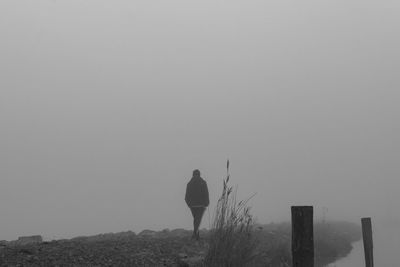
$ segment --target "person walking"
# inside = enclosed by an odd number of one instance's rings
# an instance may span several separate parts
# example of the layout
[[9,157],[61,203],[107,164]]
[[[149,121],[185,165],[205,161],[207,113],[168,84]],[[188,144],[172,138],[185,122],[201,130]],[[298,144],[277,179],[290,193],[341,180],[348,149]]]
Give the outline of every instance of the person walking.
[[209,194],[207,184],[205,180],[200,176],[200,171],[197,169],[193,171],[193,175],[191,179],[187,184],[185,197],[185,201],[191,211],[193,218],[193,233],[192,238],[198,240],[200,239],[199,233],[199,229],[203,215],[206,209],[209,205]]

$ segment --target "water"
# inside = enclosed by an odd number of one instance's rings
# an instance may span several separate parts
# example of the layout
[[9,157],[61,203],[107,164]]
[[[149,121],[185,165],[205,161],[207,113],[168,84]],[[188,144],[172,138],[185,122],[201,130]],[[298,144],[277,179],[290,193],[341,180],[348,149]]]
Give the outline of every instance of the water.
[[[390,267],[396,267],[400,266],[400,225],[392,225],[382,224],[376,227],[373,227],[374,251],[374,260],[375,266]],[[362,240],[353,244],[353,249],[349,256],[336,262],[333,264],[329,265],[329,267],[365,267],[364,256],[364,250]]]
[[342,259],[328,266],[331,267],[365,267],[363,250],[363,246],[362,241],[360,241],[353,244],[353,249],[351,253],[348,257]]

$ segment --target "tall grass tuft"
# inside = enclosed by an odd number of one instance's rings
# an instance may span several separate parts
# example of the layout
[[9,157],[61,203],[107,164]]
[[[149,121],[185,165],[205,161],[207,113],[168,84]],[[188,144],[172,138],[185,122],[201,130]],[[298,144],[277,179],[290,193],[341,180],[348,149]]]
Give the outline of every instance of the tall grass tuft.
[[209,241],[209,249],[205,258],[205,265],[212,267],[231,267],[251,265],[256,256],[256,250],[259,242],[255,235],[254,228],[254,222],[253,217],[250,213],[250,208],[247,204],[251,198],[237,202],[237,188],[233,189],[228,183],[230,178],[229,169],[229,159],[227,162],[227,174],[223,181],[223,188],[221,196],[218,201],[213,220],[212,230]]

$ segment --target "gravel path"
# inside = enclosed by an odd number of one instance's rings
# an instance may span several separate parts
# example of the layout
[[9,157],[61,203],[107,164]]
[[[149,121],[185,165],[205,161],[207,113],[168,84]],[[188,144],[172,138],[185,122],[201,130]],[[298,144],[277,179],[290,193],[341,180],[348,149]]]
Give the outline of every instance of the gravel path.
[[157,233],[138,235],[133,234],[127,235],[123,235],[119,234],[118,238],[112,238],[112,235],[102,238],[101,236],[85,238],[77,238],[69,240],[62,240],[32,244],[21,245],[15,244],[0,247],[0,266],[184,266],[183,259],[201,256],[205,253],[207,245],[204,241],[196,242],[191,240],[189,231],[176,236],[168,232],[163,234]]

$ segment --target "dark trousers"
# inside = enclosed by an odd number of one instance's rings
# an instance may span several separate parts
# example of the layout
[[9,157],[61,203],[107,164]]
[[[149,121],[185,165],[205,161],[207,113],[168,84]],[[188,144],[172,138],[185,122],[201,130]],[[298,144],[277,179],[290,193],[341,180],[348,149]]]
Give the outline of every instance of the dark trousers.
[[190,207],[193,217],[193,224],[194,230],[193,235],[197,240],[199,237],[199,228],[204,212],[206,208],[204,207]]

